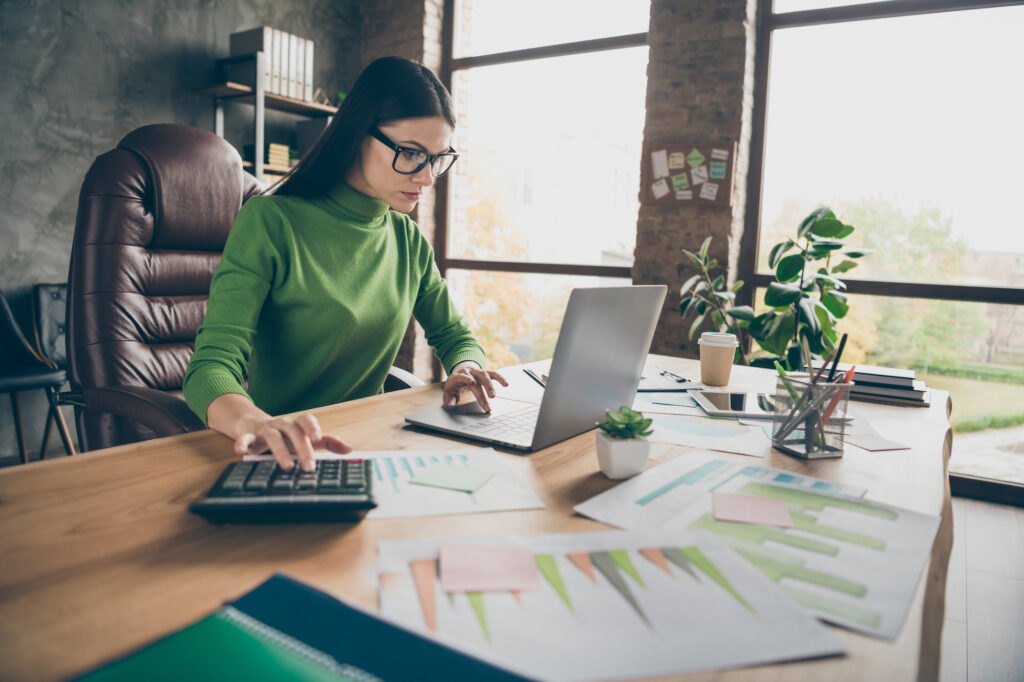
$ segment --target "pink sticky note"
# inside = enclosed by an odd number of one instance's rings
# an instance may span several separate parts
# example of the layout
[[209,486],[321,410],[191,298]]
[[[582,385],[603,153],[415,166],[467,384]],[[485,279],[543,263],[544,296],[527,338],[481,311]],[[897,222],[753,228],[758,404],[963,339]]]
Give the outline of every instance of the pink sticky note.
[[784,501],[780,500],[749,495],[720,492],[713,492],[713,512],[716,520],[783,527],[794,527],[793,521]]
[[444,592],[507,591],[539,590],[541,586],[539,572],[532,551],[524,547],[494,547],[451,545],[443,545],[439,552],[439,568],[441,587]]

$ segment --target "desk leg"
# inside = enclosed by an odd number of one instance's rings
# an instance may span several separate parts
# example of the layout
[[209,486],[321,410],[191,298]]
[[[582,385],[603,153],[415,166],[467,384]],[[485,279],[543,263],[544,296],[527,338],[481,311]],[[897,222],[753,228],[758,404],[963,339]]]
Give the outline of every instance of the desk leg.
[[932,549],[926,579],[917,682],[935,682],[939,679],[940,667],[942,631],[944,623],[945,597],[948,567],[953,541],[953,520],[948,473],[952,447],[953,431],[948,429],[944,440],[943,451],[944,498],[940,523]]

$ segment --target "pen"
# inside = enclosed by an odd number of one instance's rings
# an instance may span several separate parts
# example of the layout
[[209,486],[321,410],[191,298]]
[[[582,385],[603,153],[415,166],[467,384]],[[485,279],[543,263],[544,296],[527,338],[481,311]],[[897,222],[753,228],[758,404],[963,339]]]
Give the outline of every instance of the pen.
[[542,377],[532,370],[525,367],[522,371],[535,381],[542,387],[546,387],[546,383],[544,379],[540,378]]
[[669,377],[675,379],[677,383],[684,383],[689,381],[688,379],[672,372],[667,370],[661,370],[660,375]]

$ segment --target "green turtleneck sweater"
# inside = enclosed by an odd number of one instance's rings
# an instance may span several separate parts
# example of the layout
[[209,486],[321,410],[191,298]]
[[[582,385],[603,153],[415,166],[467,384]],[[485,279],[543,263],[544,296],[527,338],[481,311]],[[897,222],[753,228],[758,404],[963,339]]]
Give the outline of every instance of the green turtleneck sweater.
[[439,275],[430,245],[409,216],[391,211],[385,202],[367,197],[343,183],[329,195],[311,200],[285,196],[256,196],[246,202],[236,218],[211,284],[208,307],[184,381],[184,396],[191,409],[206,422],[209,403],[226,393],[246,394],[245,379],[254,405],[273,415],[299,411],[380,393],[412,314],[419,321],[447,372],[466,359],[485,365],[483,352],[451,301],[445,281]]

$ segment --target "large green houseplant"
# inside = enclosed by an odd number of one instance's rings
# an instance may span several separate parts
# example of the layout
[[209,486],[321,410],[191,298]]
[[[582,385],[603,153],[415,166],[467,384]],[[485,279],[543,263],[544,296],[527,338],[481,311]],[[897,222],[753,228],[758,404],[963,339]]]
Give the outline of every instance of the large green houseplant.
[[745,358],[770,367],[777,359],[790,369],[803,368],[802,344],[806,343],[811,353],[818,356],[826,355],[834,349],[839,336],[835,325],[850,311],[847,295],[841,291],[847,287],[837,276],[855,268],[858,260],[871,250],[847,248],[845,241],[856,229],[844,223],[826,206],[813,211],[800,223],[795,236],[774,245],[769,253],[768,264],[773,270],[775,279],[767,288],[763,301],[768,310],[758,315],[750,306],[734,306],[736,294],[744,284],[739,282],[726,289],[723,275],[713,276],[718,263],[707,256],[710,238],[706,239],[697,252],[682,250],[697,271],[682,285],[680,311],[683,316],[693,310],[695,317],[689,328],[690,339],[708,320],[716,330],[747,335],[760,346],[761,352],[753,352]]

